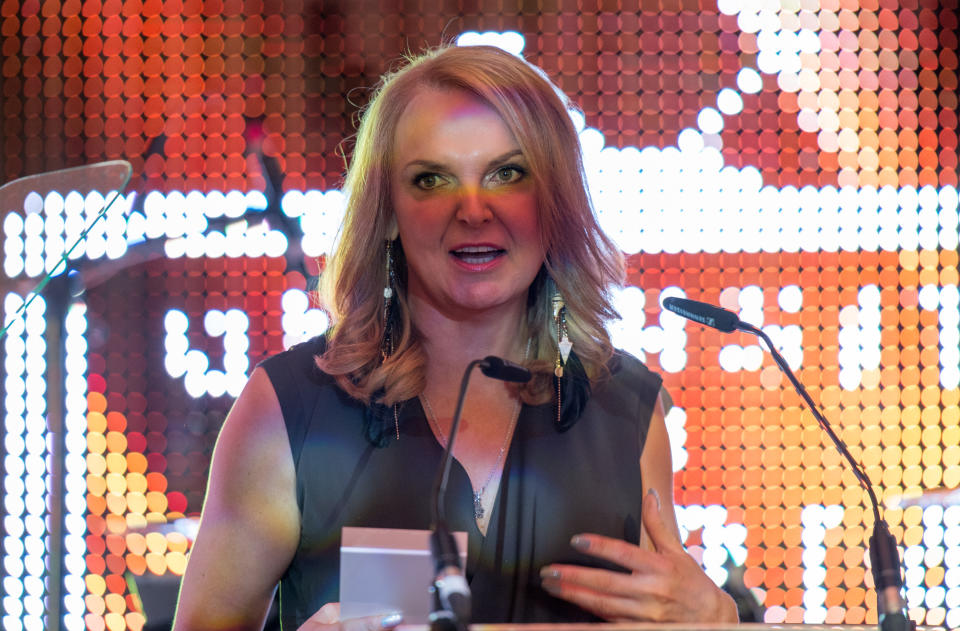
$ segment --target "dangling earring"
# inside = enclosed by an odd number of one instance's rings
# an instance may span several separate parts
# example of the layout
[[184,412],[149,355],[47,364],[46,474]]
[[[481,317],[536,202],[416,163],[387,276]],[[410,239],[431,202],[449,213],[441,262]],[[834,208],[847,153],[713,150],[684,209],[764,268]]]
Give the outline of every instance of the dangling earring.
[[557,342],[557,353],[554,372],[557,389],[557,422],[560,423],[561,419],[562,399],[561,382],[564,375],[564,367],[569,357],[572,347],[572,343],[569,338],[565,316],[566,312],[564,301],[558,290],[552,297],[553,316]]
[[[396,283],[395,268],[393,257],[392,240],[386,240],[386,261],[385,265],[386,284],[383,290],[384,303],[383,310],[383,331],[381,343],[381,357],[383,362],[394,353],[394,343],[392,326],[393,316],[392,309],[394,308],[393,301]],[[392,405],[395,424],[395,431],[396,437],[399,441],[398,403]]]

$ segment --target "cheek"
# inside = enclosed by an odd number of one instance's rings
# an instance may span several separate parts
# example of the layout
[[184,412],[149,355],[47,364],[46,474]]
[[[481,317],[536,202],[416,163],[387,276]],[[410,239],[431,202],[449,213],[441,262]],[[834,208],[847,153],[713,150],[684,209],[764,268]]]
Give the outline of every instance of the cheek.
[[523,239],[525,241],[539,241],[540,237],[540,228],[539,215],[535,198],[530,195],[519,195],[516,199],[512,201],[511,207],[515,209],[515,213],[511,213],[511,221],[512,229],[517,238]]

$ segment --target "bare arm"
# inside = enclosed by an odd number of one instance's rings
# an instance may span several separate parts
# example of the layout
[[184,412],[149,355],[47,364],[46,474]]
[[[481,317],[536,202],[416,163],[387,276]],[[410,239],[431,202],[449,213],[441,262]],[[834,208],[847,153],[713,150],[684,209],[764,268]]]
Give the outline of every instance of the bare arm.
[[[669,439],[665,421],[665,408],[662,390],[656,399],[640,461],[642,490],[645,498],[652,490],[660,500],[660,513],[664,522],[672,534],[679,540],[680,536],[673,505],[673,480],[672,457]],[[644,518],[641,528],[641,536],[640,547],[652,551],[653,545],[647,531],[646,520]]]
[[295,470],[279,404],[272,385],[264,371],[258,367],[254,372],[225,421],[215,448],[208,487],[198,534],[189,558],[182,584],[174,626],[175,631],[202,629],[208,631],[258,629],[262,627],[276,584],[295,552],[299,536],[300,520],[295,491]]

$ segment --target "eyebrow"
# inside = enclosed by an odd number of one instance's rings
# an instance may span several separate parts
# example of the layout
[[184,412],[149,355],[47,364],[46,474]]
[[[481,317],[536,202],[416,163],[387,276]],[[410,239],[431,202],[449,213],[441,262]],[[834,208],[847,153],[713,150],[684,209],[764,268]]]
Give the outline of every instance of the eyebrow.
[[[444,164],[432,161],[415,159],[409,162],[402,168],[405,170],[416,166],[431,170],[436,170],[441,171],[446,169]],[[494,158],[487,163],[487,169],[500,165],[518,156],[523,157],[523,152],[519,149],[514,149]]]

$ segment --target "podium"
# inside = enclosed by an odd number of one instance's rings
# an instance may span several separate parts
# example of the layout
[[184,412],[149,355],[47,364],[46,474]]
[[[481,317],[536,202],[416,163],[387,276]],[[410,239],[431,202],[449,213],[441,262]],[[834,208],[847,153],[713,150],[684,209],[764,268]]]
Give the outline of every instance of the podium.
[[[812,624],[758,623],[744,623],[740,624],[718,623],[714,624],[706,623],[697,624],[693,623],[595,623],[591,624],[577,623],[567,624],[474,624],[469,627],[470,631],[877,631],[878,625]],[[428,625],[401,625],[396,628],[400,631],[429,631]],[[917,626],[915,631],[942,631],[942,627]]]

